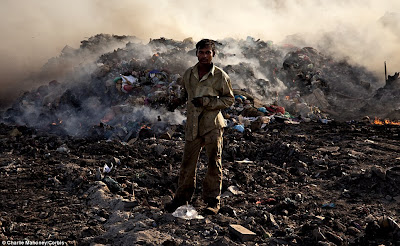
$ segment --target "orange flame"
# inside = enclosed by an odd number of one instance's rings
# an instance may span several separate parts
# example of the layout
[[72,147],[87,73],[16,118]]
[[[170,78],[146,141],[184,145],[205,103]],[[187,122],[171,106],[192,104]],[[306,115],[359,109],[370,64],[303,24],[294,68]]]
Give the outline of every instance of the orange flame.
[[63,121],[59,119],[58,120],[60,121],[56,122],[50,123],[55,126],[56,125],[62,124]]
[[375,119],[372,123],[372,124],[379,125],[400,125],[400,121],[392,121],[387,119],[383,120],[379,119],[380,118],[375,117]]
[[151,129],[151,127],[146,125],[142,125],[141,128],[142,129]]

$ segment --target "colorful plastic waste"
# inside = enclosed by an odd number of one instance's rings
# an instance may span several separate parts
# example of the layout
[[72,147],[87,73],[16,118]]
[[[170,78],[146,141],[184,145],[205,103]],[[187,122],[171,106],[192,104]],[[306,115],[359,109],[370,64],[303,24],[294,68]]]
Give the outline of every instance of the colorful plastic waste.
[[235,95],[235,99],[241,99],[243,101],[247,99],[245,96],[241,95]]
[[242,125],[236,125],[232,128],[242,133],[244,132],[244,126]]
[[327,204],[323,204],[322,207],[325,208],[335,208],[335,203],[325,203]]
[[131,91],[135,86],[138,86],[138,79],[135,77],[131,75],[127,76],[121,75],[122,80],[122,84],[121,91],[125,93],[127,93]]
[[111,172],[111,171],[113,168],[113,164],[112,162],[110,166],[109,167],[106,163],[103,168],[103,173],[107,173]]
[[259,111],[263,113],[267,113],[267,109],[265,107],[261,107],[257,109]]

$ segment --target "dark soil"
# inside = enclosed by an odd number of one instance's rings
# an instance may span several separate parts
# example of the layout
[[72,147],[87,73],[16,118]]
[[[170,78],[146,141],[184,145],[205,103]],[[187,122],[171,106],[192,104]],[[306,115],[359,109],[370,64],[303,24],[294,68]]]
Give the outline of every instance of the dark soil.
[[[222,199],[222,209],[216,216],[205,215],[205,219],[183,220],[163,211],[163,205],[171,199],[176,187],[180,161],[183,153],[183,130],[179,126],[171,140],[142,137],[131,144],[87,138],[81,139],[57,136],[25,127],[0,124],[0,236],[2,240],[28,240],[51,241],[60,240],[72,245],[92,245],[96,243],[107,245],[323,245],[400,245],[400,232],[397,224],[400,214],[400,148],[399,139],[400,127],[387,125],[380,126],[362,122],[339,123],[334,121],[327,124],[313,122],[296,125],[273,123],[260,132],[247,132],[242,133],[227,129],[224,136],[223,164],[224,168],[223,193],[231,186],[236,186],[243,194],[230,195]],[[200,198],[202,180],[206,170],[205,154],[201,155],[199,163],[198,184],[192,203],[199,213],[204,206]],[[244,242],[229,232],[229,224],[239,224],[256,233],[256,238]],[[115,163],[112,171],[106,175],[119,183],[107,186],[101,181],[95,181],[96,169]]]

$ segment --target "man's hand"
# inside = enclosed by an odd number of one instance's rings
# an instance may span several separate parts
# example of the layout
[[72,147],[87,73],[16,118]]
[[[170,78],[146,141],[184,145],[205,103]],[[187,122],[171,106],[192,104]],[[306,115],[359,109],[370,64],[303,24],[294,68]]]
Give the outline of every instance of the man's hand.
[[193,103],[195,107],[202,107],[203,105],[203,98],[201,97],[196,97],[194,98],[193,98],[191,102]]

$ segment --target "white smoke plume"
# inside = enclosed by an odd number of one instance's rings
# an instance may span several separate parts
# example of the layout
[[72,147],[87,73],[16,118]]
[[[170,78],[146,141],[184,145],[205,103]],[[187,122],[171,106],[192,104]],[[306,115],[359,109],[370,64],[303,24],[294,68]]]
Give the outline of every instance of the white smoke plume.
[[[0,47],[0,66],[1,104],[8,98],[13,97],[41,82],[18,83],[22,79],[28,77],[46,63],[48,59],[59,54],[63,47],[67,44],[75,48],[79,48],[79,41],[99,33],[137,36],[142,39],[165,37],[181,40],[187,37],[193,37],[195,41],[205,37],[216,39],[223,39],[227,37],[240,38],[251,36],[265,40],[271,40],[275,43],[290,42],[300,42],[307,46],[312,46],[320,50],[325,50],[337,57],[346,57],[351,62],[363,65],[383,77],[383,61],[387,61],[390,74],[400,69],[399,23],[400,1],[390,0],[354,0],[350,1],[296,0],[272,0],[248,1],[244,6],[241,0],[206,1],[162,0],[145,1],[141,0],[111,0],[107,1],[93,0],[80,1],[76,0],[61,1],[43,0],[39,1],[19,0],[1,0],[0,5],[0,32],[2,36]],[[286,38],[290,35],[296,35],[296,40]]]

